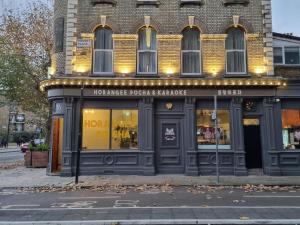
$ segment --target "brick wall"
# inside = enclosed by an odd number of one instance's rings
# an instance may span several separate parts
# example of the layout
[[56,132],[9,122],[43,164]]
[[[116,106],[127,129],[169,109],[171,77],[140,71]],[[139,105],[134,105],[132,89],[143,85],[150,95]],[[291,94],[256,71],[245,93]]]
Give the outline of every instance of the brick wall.
[[[84,38],[89,38],[93,42],[93,31],[95,27],[101,23],[101,16],[106,16],[106,25],[111,27],[114,32],[114,71],[118,76],[126,72],[130,76],[136,74],[136,52],[137,40],[136,35],[138,28],[144,25],[144,16],[150,16],[151,20],[151,24],[158,32],[158,46],[158,71],[159,75],[165,75],[168,73],[179,74],[181,57],[180,48],[181,39],[178,38],[183,28],[189,24],[188,17],[195,16],[195,25],[199,27],[204,37],[201,44],[202,48],[202,68],[203,74],[210,76],[215,74],[222,75],[225,71],[225,32],[228,27],[233,25],[233,16],[236,15],[240,16],[239,24],[247,31],[247,57],[248,73],[255,75],[258,73],[272,75],[273,73],[273,62],[272,37],[270,33],[272,29],[271,18],[271,0],[250,0],[249,6],[236,5],[224,7],[221,0],[214,0],[204,1],[203,6],[186,7],[180,8],[180,0],[162,0],[158,8],[149,6],[136,7],[136,0],[118,0],[116,6],[105,4],[93,6],[89,0],[56,0],[56,18],[65,14],[66,22],[66,37],[64,58],[62,54],[54,54],[53,61],[57,68],[57,72],[61,71],[65,69],[65,74],[74,75],[80,74],[87,76],[92,72],[92,48],[80,50],[76,48],[76,39],[83,38],[83,34],[89,34]],[[64,69],[62,64],[66,64]]]

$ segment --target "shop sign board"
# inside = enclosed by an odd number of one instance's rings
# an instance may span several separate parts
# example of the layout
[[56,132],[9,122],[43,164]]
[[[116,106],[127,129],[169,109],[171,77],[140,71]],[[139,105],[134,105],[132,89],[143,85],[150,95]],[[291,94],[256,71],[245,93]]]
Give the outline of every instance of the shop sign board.
[[77,48],[90,48],[91,46],[91,40],[87,39],[78,39],[77,42]]

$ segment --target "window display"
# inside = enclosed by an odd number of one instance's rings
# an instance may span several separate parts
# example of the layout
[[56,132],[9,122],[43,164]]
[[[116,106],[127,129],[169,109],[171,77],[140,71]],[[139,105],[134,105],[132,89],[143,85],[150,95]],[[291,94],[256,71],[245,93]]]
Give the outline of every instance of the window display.
[[116,150],[121,149],[137,149],[138,147],[137,133],[138,121],[138,110],[121,110],[99,109],[83,109],[83,133],[82,142],[84,150],[107,150],[112,149]]
[[283,145],[284,149],[288,150],[295,149],[300,149],[300,109],[285,109],[283,110],[282,111],[282,127]]
[[136,110],[112,110],[112,149],[137,149],[138,147],[137,137],[138,115],[138,111]]
[[[214,110],[207,110],[201,109],[203,110],[197,110],[197,137],[198,149],[215,149],[216,142],[215,133],[215,123],[213,119],[213,114]],[[218,110],[218,130],[217,134],[219,135],[219,149],[229,149],[231,148],[230,143],[230,127],[229,110]]]

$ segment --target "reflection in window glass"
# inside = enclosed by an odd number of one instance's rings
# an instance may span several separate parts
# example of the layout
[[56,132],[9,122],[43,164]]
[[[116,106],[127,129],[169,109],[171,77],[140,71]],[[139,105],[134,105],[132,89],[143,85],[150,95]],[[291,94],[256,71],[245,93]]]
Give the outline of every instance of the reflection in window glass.
[[90,109],[84,109],[83,112],[83,140],[82,138],[83,144],[82,142],[83,149],[90,150],[104,149],[108,149],[109,147],[109,138],[110,116],[110,111],[108,110]]
[[274,63],[278,64],[282,64],[283,63],[282,48],[283,47],[274,47]]
[[[202,110],[197,110],[197,137],[198,149],[215,149],[216,142],[215,133],[215,129],[214,120],[212,120],[212,115],[214,110],[208,110],[204,109]],[[219,148],[222,149],[230,149],[230,121],[229,110],[218,110],[218,124],[219,144]]]
[[112,149],[137,149],[138,145],[137,137],[138,117],[138,110],[112,110]]
[[299,51],[299,47],[285,47],[285,63],[288,64],[300,64],[299,57],[300,56]]
[[283,139],[283,143],[284,149],[300,149],[300,110],[298,109],[285,109],[283,110],[282,111],[282,126],[283,130],[282,131]]

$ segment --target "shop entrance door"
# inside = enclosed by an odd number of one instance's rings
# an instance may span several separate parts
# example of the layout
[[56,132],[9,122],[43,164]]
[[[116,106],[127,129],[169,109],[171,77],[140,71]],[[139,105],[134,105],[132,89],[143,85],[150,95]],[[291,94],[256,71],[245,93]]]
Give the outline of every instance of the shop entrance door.
[[256,169],[261,170],[263,165],[262,164],[262,155],[261,140],[261,136],[259,119],[244,119],[244,140],[246,156],[246,168],[251,170]]
[[167,118],[161,117],[156,119],[156,125],[156,167],[158,173],[171,174],[184,174],[184,159],[182,147],[183,143],[183,133],[182,135],[183,127],[182,129],[183,123],[182,118]]
[[52,141],[52,167],[51,171],[54,172],[59,172],[61,171],[62,159],[63,140],[63,118],[54,118],[53,121]]

